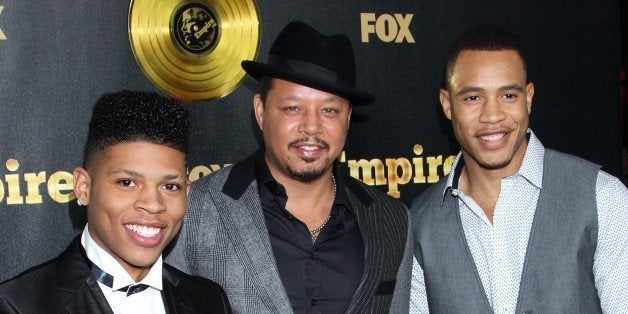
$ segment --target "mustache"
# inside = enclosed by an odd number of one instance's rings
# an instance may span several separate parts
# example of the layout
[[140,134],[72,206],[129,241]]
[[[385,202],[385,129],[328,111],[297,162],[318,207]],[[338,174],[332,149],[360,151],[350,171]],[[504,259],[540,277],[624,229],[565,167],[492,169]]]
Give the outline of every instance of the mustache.
[[288,146],[291,146],[303,143],[309,143],[314,142],[320,145],[325,149],[329,149],[329,144],[325,141],[321,139],[318,137],[306,137],[304,138],[296,139],[290,142]]

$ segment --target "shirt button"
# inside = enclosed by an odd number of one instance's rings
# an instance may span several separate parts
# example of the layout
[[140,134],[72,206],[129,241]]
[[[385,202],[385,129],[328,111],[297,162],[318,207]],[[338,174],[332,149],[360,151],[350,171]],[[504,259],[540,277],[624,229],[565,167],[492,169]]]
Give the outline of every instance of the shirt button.
[[[311,259],[314,258],[314,254],[312,253],[308,253],[308,257]],[[313,302],[315,302],[314,300]]]
[[316,300],[311,300],[311,304],[312,306],[316,305]]

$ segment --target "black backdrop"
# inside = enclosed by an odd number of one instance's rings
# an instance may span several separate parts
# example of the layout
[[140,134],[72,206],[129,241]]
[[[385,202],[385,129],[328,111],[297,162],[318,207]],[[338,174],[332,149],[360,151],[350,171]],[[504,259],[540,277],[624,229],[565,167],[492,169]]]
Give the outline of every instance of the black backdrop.
[[[531,125],[546,146],[575,154],[601,164],[610,173],[619,175],[621,166],[619,87],[619,24],[618,3],[611,1],[562,0],[558,1],[434,1],[329,1],[261,0],[257,2],[260,18],[261,38],[258,59],[263,59],[277,33],[289,20],[300,19],[327,33],[345,32],[353,42],[358,64],[358,86],[373,93],[377,99],[371,106],[355,109],[342,164],[357,177],[399,198],[407,204],[433,181],[444,175],[443,162],[457,151],[449,126],[440,111],[437,95],[448,45],[463,28],[479,22],[492,22],[504,25],[521,35],[529,51],[529,78],[536,83]],[[69,190],[72,169],[80,163],[91,107],[100,94],[121,89],[159,90],[145,77],[134,59],[129,43],[127,18],[129,3],[125,1],[62,1],[0,0],[0,162],[0,280],[6,279],[31,266],[55,256],[83,226],[84,212],[77,207]],[[189,162],[193,178],[242,159],[257,148],[259,135],[251,114],[251,99],[256,83],[248,78],[237,90],[222,99],[189,104],[193,126],[191,151]],[[362,42],[364,12],[392,22],[397,13],[409,26],[400,43],[383,41],[380,37],[393,34],[394,24],[383,34],[368,33],[369,42]],[[366,173],[355,168],[368,162],[379,166]]]

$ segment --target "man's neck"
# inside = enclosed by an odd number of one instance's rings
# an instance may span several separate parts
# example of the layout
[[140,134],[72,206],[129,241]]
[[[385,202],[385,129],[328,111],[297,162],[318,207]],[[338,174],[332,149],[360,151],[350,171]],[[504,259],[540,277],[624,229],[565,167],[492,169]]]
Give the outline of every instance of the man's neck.
[[[114,268],[118,265],[129,275],[134,282],[139,282],[145,278],[155,264],[145,267],[134,267],[121,263],[98,243],[91,234],[92,231],[88,230],[89,225],[86,225],[82,237],[82,244],[86,252],[88,258],[95,263],[104,271],[114,276],[116,272]],[[161,263],[161,257],[156,261]]]
[[306,224],[309,230],[317,228],[321,223],[325,221],[330,214],[335,197],[335,183],[333,178],[331,168],[318,178],[310,182],[305,182],[292,178],[273,173],[273,176],[285,189],[287,197],[286,210],[291,213],[294,217]]
[[523,161],[523,156],[525,152],[525,145],[521,154],[516,154],[509,163],[504,167],[493,169],[486,168],[480,165],[468,155],[463,152],[464,164],[458,183],[458,188],[473,199],[482,209],[490,221],[492,222],[495,208],[501,187],[501,180],[506,177],[516,174],[519,170]]

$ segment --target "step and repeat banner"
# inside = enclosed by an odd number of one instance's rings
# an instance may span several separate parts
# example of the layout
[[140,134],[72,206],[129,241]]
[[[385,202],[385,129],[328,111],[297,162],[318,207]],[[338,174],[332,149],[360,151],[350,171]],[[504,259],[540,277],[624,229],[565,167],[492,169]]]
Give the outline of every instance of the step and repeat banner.
[[264,59],[277,33],[291,20],[302,20],[325,33],[346,33],[355,47],[359,87],[374,94],[377,100],[370,106],[355,108],[345,150],[339,158],[340,165],[353,176],[409,204],[414,197],[448,173],[457,149],[450,125],[441,112],[438,97],[447,49],[458,32],[471,25],[488,21],[503,25],[520,35],[528,49],[529,76],[536,88],[530,124],[546,146],[593,160],[614,175],[621,174],[619,83],[619,15],[616,1],[569,0],[524,2],[512,0],[496,1],[453,0],[387,1],[206,0],[70,1],[0,0],[0,281],[57,255],[85,224],[85,211],[77,206],[72,191],[72,169],[81,163],[92,104],[102,93],[126,89],[151,90],[185,99],[193,121],[189,166],[192,181],[246,157],[259,147],[261,137],[252,114],[252,97],[257,88],[256,81],[246,77],[238,64],[244,59]]

